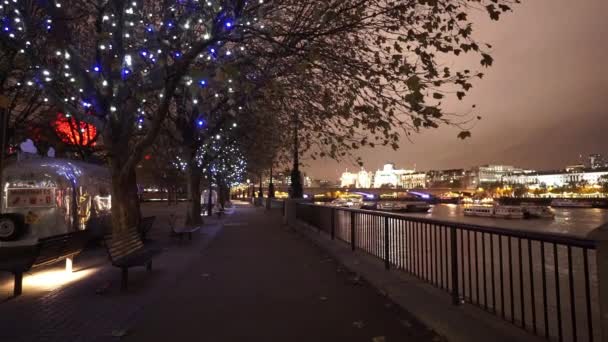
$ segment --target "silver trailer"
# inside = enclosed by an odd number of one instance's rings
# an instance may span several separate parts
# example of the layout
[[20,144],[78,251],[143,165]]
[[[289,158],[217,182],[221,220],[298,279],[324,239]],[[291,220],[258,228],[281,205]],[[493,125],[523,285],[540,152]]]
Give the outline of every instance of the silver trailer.
[[41,239],[83,230],[93,230],[93,236],[102,234],[109,217],[111,201],[110,191],[111,187],[111,179],[106,168],[99,166],[71,160],[41,157],[18,161],[6,166],[2,175],[2,204],[0,210],[0,248],[36,244]]

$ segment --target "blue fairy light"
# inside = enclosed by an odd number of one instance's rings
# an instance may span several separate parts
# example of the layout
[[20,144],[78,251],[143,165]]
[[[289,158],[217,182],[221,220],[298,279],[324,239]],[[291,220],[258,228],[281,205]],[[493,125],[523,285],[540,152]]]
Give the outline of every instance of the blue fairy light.
[[123,68],[121,72],[123,79],[125,79],[131,74],[131,70],[127,68]]

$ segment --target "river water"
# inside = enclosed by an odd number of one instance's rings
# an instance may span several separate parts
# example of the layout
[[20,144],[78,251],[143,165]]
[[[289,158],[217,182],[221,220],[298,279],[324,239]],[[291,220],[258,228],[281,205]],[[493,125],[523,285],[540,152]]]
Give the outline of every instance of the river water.
[[402,214],[406,216],[422,217],[440,220],[470,224],[514,229],[562,234],[570,235],[580,237],[585,237],[589,232],[603,224],[608,222],[608,210],[596,208],[554,208],[555,219],[503,219],[463,216],[464,206],[453,204],[439,204],[433,206],[431,212],[427,213],[412,213]]

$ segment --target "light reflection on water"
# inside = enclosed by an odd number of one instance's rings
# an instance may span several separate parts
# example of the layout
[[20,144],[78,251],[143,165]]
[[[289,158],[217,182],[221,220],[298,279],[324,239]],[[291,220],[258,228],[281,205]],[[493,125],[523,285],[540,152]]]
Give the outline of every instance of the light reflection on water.
[[596,228],[608,221],[608,210],[596,208],[554,208],[555,216],[554,220],[548,219],[531,219],[527,220],[523,219],[500,219],[480,217],[468,217],[463,214],[464,206],[453,204],[441,204],[433,206],[430,213],[408,213],[403,215],[408,216],[423,217],[440,220],[470,224],[536,231],[548,232],[572,235],[583,237]]

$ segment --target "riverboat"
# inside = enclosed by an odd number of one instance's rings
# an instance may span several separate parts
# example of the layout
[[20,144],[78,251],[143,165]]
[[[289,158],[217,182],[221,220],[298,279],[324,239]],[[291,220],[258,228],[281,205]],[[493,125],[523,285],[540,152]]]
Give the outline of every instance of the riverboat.
[[415,201],[417,202],[382,202],[377,204],[377,209],[383,211],[397,212],[418,213],[422,213],[427,212],[432,208],[429,204],[425,202],[421,202]]
[[490,217],[493,217],[494,213],[494,209],[492,206],[478,205],[471,205],[464,208],[464,215],[467,216]]
[[593,207],[593,203],[586,201],[579,201],[568,199],[555,199],[551,201],[551,207],[566,208],[591,208]]
[[522,207],[518,206],[507,206],[499,205],[491,206],[475,205],[465,207],[464,212],[464,216],[490,217],[494,218],[515,219],[522,219],[525,217],[525,213]]
[[360,209],[363,203],[362,199],[360,198],[351,197],[347,198],[338,198],[330,202],[330,206],[339,207],[345,208]]
[[555,218],[555,214],[550,208],[546,206],[529,203],[522,203],[521,205],[524,211],[525,218],[532,218],[551,219]]

